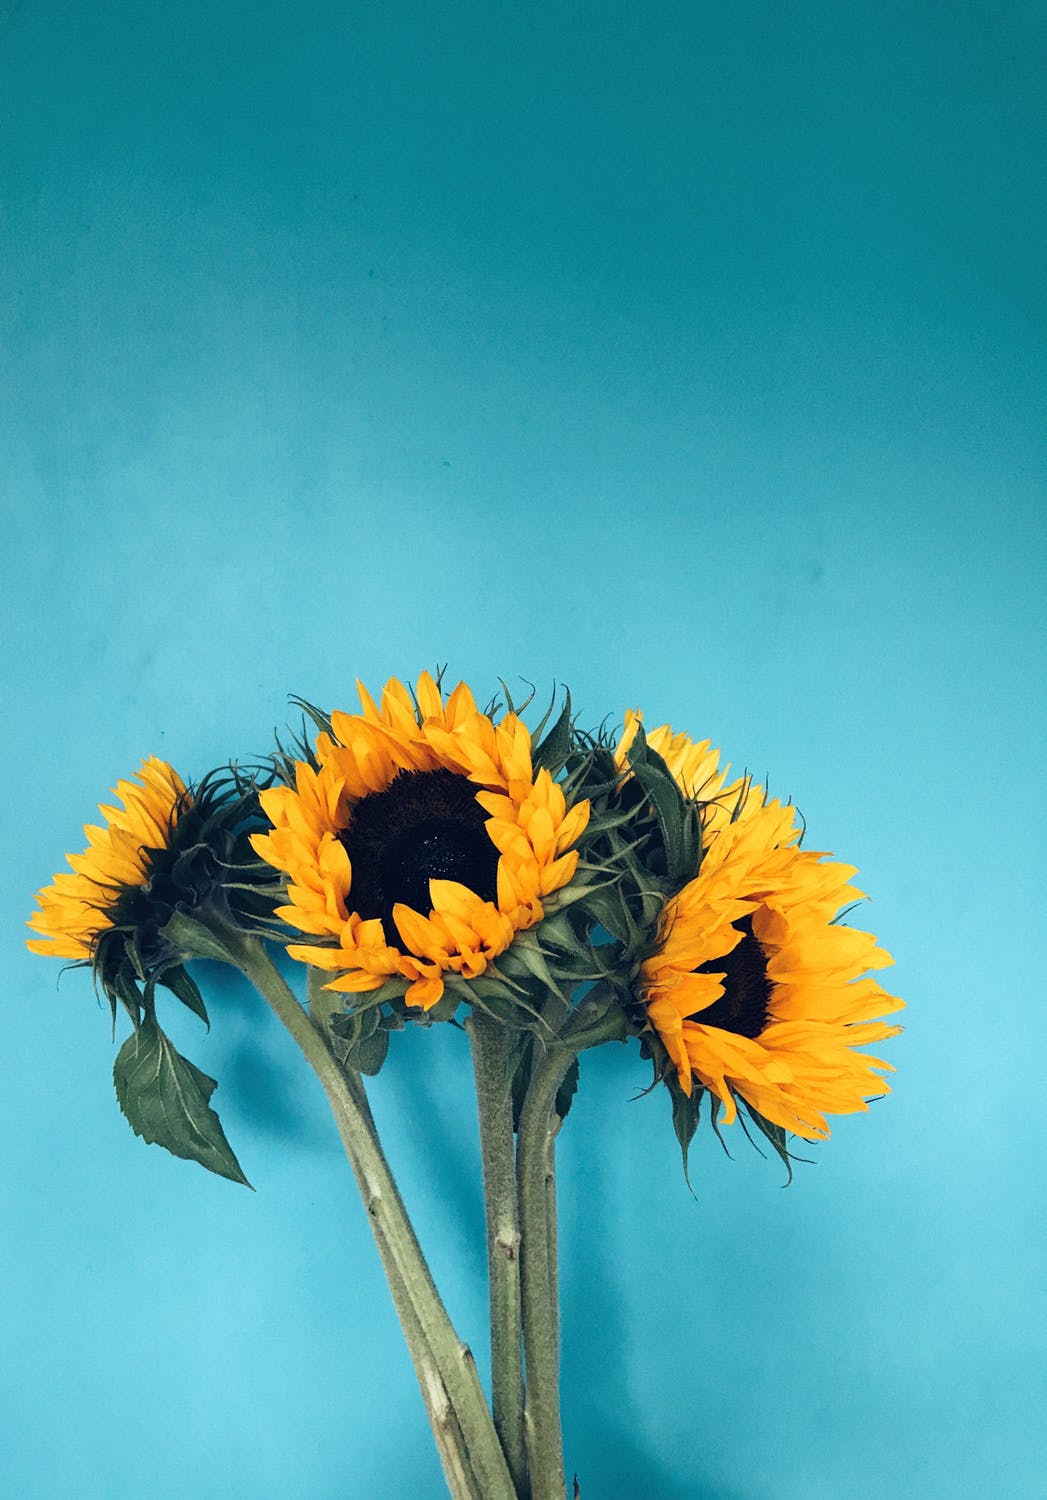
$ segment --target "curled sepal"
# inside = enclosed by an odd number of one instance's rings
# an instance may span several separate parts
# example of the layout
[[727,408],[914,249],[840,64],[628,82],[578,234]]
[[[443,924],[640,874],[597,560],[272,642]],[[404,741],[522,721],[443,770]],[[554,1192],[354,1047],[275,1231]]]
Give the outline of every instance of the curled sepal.
[[114,1082],[120,1107],[135,1133],[148,1143],[158,1144],[179,1158],[196,1161],[212,1173],[251,1187],[228,1143],[218,1117],[209,1102],[218,1084],[178,1053],[151,1015],[146,1016],[121,1048],[114,1065]]

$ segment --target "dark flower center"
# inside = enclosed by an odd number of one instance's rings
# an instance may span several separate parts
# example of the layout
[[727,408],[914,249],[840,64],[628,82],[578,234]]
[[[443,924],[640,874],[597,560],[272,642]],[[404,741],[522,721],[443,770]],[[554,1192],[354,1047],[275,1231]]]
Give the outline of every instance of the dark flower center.
[[768,1024],[772,985],[768,978],[766,958],[758,940],[753,936],[751,916],[733,924],[744,936],[728,955],[700,964],[695,973],[724,973],[724,993],[716,1002],[688,1019],[749,1038],[756,1038]]
[[433,909],[428,883],[435,878],[461,883],[485,901],[496,902],[499,852],[486,833],[487,814],[476,801],[477,787],[464,776],[442,769],[428,772],[400,771],[385,790],[366,796],[353,807],[350,824],[339,836],[353,866],[349,907],[365,919],[380,918],[389,945],[404,946],[392,916],[394,904],[402,903],[425,916]]

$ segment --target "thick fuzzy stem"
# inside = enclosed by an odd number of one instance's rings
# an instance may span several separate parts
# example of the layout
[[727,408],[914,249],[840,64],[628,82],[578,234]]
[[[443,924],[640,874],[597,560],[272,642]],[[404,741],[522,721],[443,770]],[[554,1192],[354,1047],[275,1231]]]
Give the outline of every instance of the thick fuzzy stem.
[[587,1024],[589,1007],[583,1004],[557,1043],[534,1068],[520,1120],[517,1161],[522,1242],[521,1262],[524,1342],[526,1362],[526,1404],[525,1427],[530,1466],[532,1500],[564,1500],[566,1490],[559,1394],[559,1324],[556,1263],[554,1138],[560,1122],[553,1116],[557,1092],[570,1064],[581,1050],[621,1035],[621,1016],[610,1012],[603,1023]]
[[523,1425],[524,1405],[522,1354],[520,1256],[521,1241],[514,1150],[511,1066],[515,1033],[476,1009],[467,1023],[472,1042],[481,1143],[487,1230],[491,1332],[492,1400],[494,1419],[518,1493],[527,1494],[527,1456]]
[[432,1420],[442,1388],[449,1406],[433,1429],[454,1500],[518,1500],[469,1348],[458,1337],[439,1296],[369,1116],[361,1104],[362,1085],[347,1078],[330,1049],[325,1038],[291,992],[258,939],[224,928],[218,935],[227,955],[249,978],[295,1040],[318,1077],[326,1093],[388,1271],[394,1297],[402,1296],[411,1313],[401,1322],[417,1366],[425,1376],[426,1403]]
[[[483,1492],[474,1474],[460,1424],[435,1360],[389,1246],[377,1229],[375,1237],[387,1279],[411,1358],[450,1492],[456,1500],[484,1500]],[[326,1037],[330,1037],[330,1019],[340,1008],[338,998],[323,988],[323,975],[318,971],[309,969],[307,985],[309,1004],[314,1023]],[[357,1101],[361,1115],[373,1136],[377,1133],[361,1075],[343,1065],[342,1072]]]

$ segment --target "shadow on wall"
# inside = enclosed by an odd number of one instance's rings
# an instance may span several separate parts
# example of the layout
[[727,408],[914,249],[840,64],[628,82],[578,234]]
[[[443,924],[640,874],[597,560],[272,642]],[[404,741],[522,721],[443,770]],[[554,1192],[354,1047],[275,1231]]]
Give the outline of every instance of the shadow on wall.
[[[289,1144],[296,1149],[328,1155],[339,1147],[329,1124],[321,1090],[303,1062],[294,1043],[247,980],[227,965],[199,960],[192,969],[207,1002],[216,1052],[207,1058],[195,1037],[184,1045],[191,1059],[216,1077],[222,1089],[216,1102],[220,1114],[236,1112],[241,1120],[264,1137]],[[289,972],[284,975],[297,988],[296,976]]]

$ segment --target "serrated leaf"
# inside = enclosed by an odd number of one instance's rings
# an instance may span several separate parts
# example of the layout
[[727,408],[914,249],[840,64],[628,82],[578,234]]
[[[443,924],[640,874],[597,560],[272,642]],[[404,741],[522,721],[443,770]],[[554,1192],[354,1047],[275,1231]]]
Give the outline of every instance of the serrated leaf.
[[181,1055],[151,1017],[147,1016],[120,1050],[114,1065],[114,1081],[119,1105],[137,1135],[148,1143],[157,1143],[176,1156],[195,1161],[220,1176],[250,1186],[225,1137],[218,1116],[208,1103],[218,1084]]

